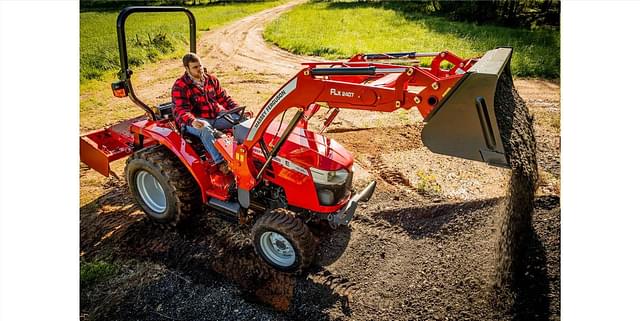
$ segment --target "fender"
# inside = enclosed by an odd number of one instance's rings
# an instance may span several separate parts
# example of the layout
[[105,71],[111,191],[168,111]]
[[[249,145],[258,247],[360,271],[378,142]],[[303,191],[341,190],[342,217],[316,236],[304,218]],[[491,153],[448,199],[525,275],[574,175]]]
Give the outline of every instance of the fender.
[[133,123],[130,129],[133,134],[138,134],[156,141],[160,144],[168,148],[185,166],[193,176],[200,188],[202,200],[206,203],[208,199],[206,191],[211,188],[211,182],[206,170],[205,165],[198,155],[194,150],[180,135],[170,128],[162,126],[160,123],[152,121]]

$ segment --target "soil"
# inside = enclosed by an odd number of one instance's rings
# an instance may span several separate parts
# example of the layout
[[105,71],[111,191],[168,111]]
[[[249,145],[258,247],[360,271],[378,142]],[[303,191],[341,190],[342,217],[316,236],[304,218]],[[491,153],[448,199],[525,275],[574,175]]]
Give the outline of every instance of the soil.
[[201,216],[177,229],[164,230],[144,219],[142,213],[128,205],[132,202],[125,185],[117,184],[95,202],[102,209],[94,214],[83,212],[81,228],[90,220],[98,230],[81,229],[82,260],[107,259],[122,263],[121,272],[116,278],[81,291],[81,311],[96,320],[159,320],[158,314],[177,320],[206,320],[211,318],[229,320],[268,319],[338,319],[369,320],[373,316],[380,320],[501,320],[516,315],[525,320],[559,319],[559,196],[537,197],[533,216],[534,238],[526,249],[526,283],[518,297],[514,311],[504,315],[492,303],[490,290],[496,258],[497,222],[500,217],[500,199],[434,204],[416,204],[411,197],[400,197],[394,192],[379,191],[370,202],[384,206],[398,204],[384,210],[362,208],[351,226],[321,237],[322,246],[317,263],[308,276],[299,277],[278,273],[264,265],[251,248],[248,229],[225,222],[214,215]]
[[514,307],[511,299],[520,289],[521,284],[526,282],[525,269],[527,262],[527,249],[533,238],[532,220],[534,197],[538,176],[538,171],[536,155],[536,143],[533,131],[533,120],[524,101],[518,93],[513,84],[509,68],[507,68],[499,78],[496,90],[495,99],[496,118],[501,131],[500,135],[505,147],[505,153],[511,169],[511,176],[503,207],[500,211],[502,215],[498,223],[499,238],[498,239],[496,268],[494,278],[494,288],[496,292],[495,302],[505,310],[512,310]]
[[[559,115],[559,86],[547,81],[516,79],[515,85],[533,115],[541,179],[535,194],[531,219],[532,232],[521,255],[521,281],[512,297],[513,309],[505,310],[494,302],[492,289],[498,259],[497,248],[505,191],[509,186],[510,171],[474,162],[430,153],[420,142],[420,116],[414,112],[385,114],[343,111],[325,134],[342,144],[356,156],[354,185],[359,189],[371,180],[378,180],[378,188],[369,202],[361,204],[351,225],[330,233],[318,232],[319,253],[309,275],[295,276],[274,272],[257,257],[250,244],[250,229],[225,221],[212,212],[190,219],[182,227],[165,229],[150,223],[132,199],[122,179],[102,178],[82,165],[80,173],[81,193],[98,193],[80,207],[80,255],[82,261],[106,260],[119,266],[119,274],[109,279],[81,289],[81,319],[94,320],[499,320],[560,320],[560,215],[559,174],[560,132],[552,123]],[[202,36],[199,52],[233,97],[255,112],[289,78],[298,71],[299,62],[314,59],[290,54],[264,42],[260,36],[265,24],[300,0],[251,16]],[[163,101],[162,88],[169,88],[175,77],[154,78],[172,72],[180,61],[166,61],[137,71],[139,97]],[[421,189],[419,171],[430,174],[439,190]],[[122,163],[116,163],[113,170],[122,178]]]

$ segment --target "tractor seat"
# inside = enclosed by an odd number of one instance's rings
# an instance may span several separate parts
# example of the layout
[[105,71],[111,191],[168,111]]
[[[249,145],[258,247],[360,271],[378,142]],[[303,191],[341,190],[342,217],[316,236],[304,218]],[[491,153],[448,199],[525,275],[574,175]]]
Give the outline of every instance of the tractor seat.
[[203,143],[201,141],[199,137],[195,135],[193,135],[185,131],[181,133],[181,136],[192,148],[200,157],[203,160],[207,159],[206,158],[205,153],[206,155],[206,150]]
[[247,136],[250,129],[253,123],[255,118],[250,118],[234,126],[233,127],[233,136],[236,141],[238,144],[242,144]]

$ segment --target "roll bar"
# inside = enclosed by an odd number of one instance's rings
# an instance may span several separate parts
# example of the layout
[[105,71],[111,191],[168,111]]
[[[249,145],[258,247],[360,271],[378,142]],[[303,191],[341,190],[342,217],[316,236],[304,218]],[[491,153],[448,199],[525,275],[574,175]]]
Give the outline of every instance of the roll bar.
[[131,6],[123,9],[120,13],[117,19],[117,33],[119,52],[120,63],[121,69],[119,75],[120,82],[126,87],[128,95],[133,102],[140,107],[154,120],[156,120],[156,116],[148,105],[138,99],[131,84],[130,78],[133,72],[129,69],[125,30],[125,22],[129,15],[139,12],[155,13],[160,12],[184,12],[187,16],[189,20],[189,27],[190,51],[196,54],[196,23],[195,18],[192,12],[184,7],[172,6]]

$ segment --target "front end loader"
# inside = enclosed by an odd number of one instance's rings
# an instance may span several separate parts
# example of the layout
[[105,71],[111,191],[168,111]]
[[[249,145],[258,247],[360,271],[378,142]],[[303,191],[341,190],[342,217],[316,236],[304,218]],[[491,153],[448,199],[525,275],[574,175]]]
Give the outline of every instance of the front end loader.
[[[353,156],[336,141],[307,129],[308,120],[324,107],[329,108],[323,127],[329,126],[341,109],[393,112],[398,109],[417,108],[424,118],[423,143],[433,152],[484,162],[491,165],[509,167],[509,160],[504,148],[509,136],[508,115],[509,111],[501,110],[495,95],[499,79],[510,78],[511,48],[497,48],[480,57],[463,59],[450,52],[359,54],[345,61],[308,62],[267,101],[254,118],[246,115],[221,137],[215,140],[215,145],[229,165],[231,173],[223,174],[207,161],[209,157],[197,140],[182,133],[174,122],[171,102],[151,107],[138,99],[131,82],[131,71],[128,66],[124,27],[127,16],[137,12],[184,12],[190,20],[190,51],[195,53],[195,19],[189,10],[181,7],[128,7],[121,12],[117,22],[121,66],[120,79],[111,86],[114,96],[129,98],[147,114],[106,128],[81,135],[81,161],[106,176],[111,173],[110,162],[129,156],[125,176],[134,199],[152,221],[175,225],[186,217],[201,212],[205,204],[224,217],[242,224],[252,224],[253,243],[257,253],[271,266],[285,272],[303,272],[312,262],[316,252],[316,241],[308,224],[335,227],[348,224],[353,219],[358,203],[368,201],[377,186],[374,180],[360,192],[352,191]],[[415,58],[433,57],[430,67],[421,67]],[[286,122],[284,116],[287,110],[294,110]],[[453,66],[448,69],[440,68],[445,62]]]

